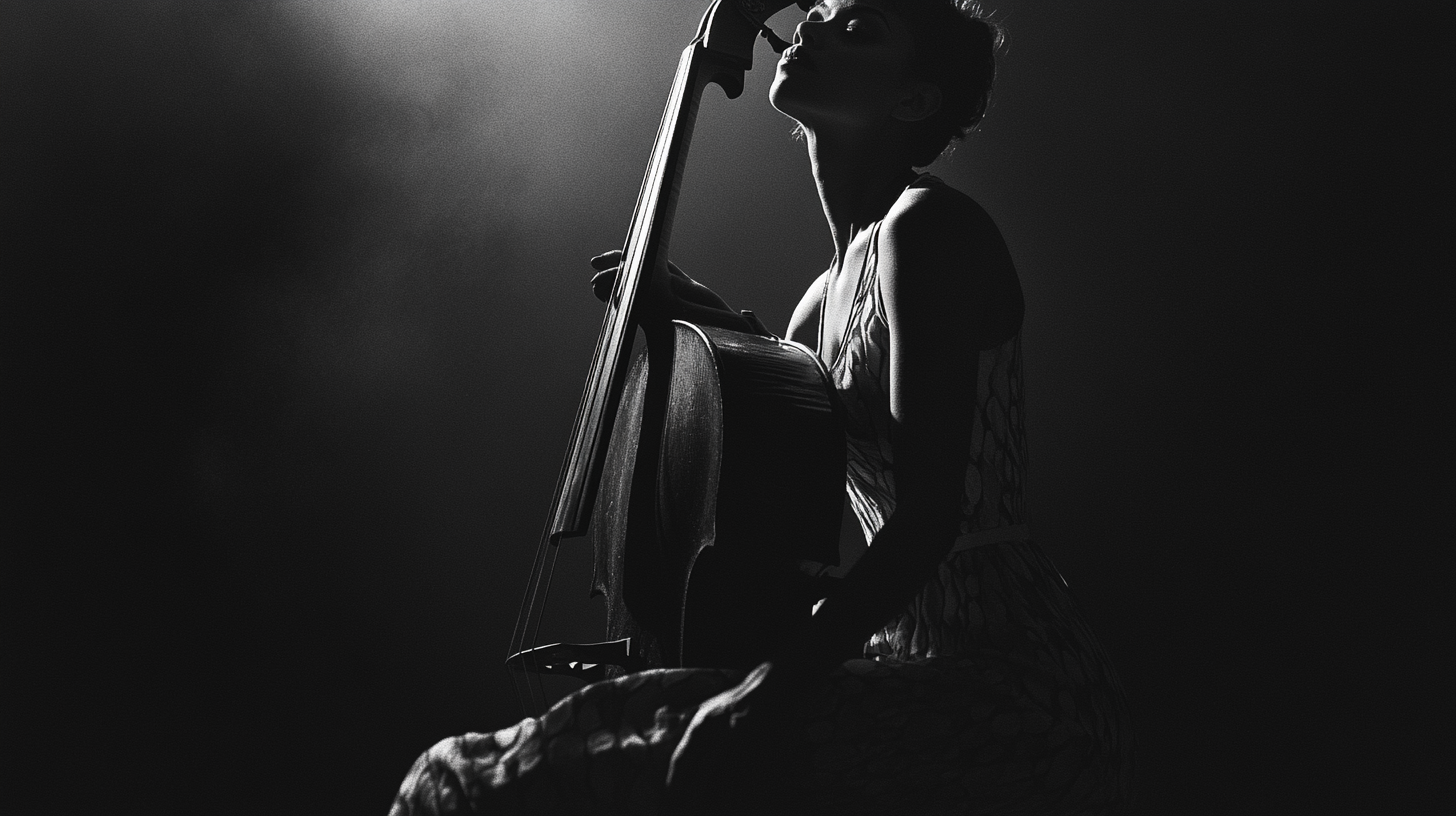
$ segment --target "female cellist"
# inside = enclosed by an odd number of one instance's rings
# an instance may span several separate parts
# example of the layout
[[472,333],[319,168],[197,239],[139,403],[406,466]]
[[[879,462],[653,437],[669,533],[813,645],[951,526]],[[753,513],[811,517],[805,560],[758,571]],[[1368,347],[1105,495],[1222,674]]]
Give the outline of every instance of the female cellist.
[[[592,684],[566,697],[543,716],[494,733],[448,738],[420,757],[401,788],[393,813],[804,812],[852,813],[1102,812],[1127,802],[1131,769],[1127,713],[1114,672],[1068,596],[1054,566],[1026,533],[1019,332],[1024,306],[1016,271],[995,223],[971,198],[917,171],[980,122],[990,92],[999,33],[969,0],[826,0],[809,11],[779,63],[769,96],[774,107],[799,123],[835,249],[833,263],[809,287],[791,320],[787,337],[818,351],[845,408],[851,504],[871,545],[801,631],[752,673],[712,669],[657,669]],[[740,331],[763,330],[675,268],[654,309],[663,314]],[[609,291],[619,253],[593,258],[597,296]]]

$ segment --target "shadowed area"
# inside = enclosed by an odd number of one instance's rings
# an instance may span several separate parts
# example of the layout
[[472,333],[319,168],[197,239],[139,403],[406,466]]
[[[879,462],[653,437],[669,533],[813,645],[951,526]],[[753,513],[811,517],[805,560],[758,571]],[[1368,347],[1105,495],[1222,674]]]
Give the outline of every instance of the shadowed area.
[[[499,666],[598,326],[586,258],[620,243],[676,61],[705,2],[321,1],[302,3],[56,0],[0,6],[0,310],[4,756],[8,807],[56,812],[381,813],[414,756],[445,735],[504,726],[521,715]],[[1124,675],[1140,725],[1143,811],[1194,813],[1437,810],[1433,783],[1452,761],[1430,727],[1451,720],[1449,560],[1430,531],[1451,497],[1451,202],[1449,13],[1414,7],[1375,22],[1356,7],[1127,5],[1052,9],[1018,1],[995,9],[1012,34],[984,130],[932,169],[985,204],[1005,232],[1028,294],[1026,341],[1035,533],[1050,549]],[[684,268],[778,330],[832,251],[800,146],[764,100],[773,62],[762,44],[743,99],[704,98],[672,251]],[[600,623],[585,596],[587,552],[564,553],[555,639],[595,639]]]

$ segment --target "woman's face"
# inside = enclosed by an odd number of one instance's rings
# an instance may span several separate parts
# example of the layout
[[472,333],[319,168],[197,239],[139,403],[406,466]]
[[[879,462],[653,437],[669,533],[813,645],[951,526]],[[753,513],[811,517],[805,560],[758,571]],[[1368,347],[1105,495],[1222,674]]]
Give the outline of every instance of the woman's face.
[[793,45],[782,54],[770,92],[770,100],[775,108],[812,129],[835,125],[862,126],[891,116],[904,96],[913,49],[913,37],[905,23],[879,0],[824,0],[810,10],[796,30]]

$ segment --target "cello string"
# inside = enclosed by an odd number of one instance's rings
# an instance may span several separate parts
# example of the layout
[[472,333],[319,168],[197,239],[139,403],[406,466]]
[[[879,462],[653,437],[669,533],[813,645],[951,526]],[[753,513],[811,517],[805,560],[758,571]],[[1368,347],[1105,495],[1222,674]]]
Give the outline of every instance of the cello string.
[[[561,545],[559,539],[552,545],[551,565],[545,576],[545,585],[542,592],[540,610],[535,623],[535,629],[532,633],[532,646],[539,644],[539,629],[544,616],[557,561],[559,557]],[[535,679],[535,689],[539,694],[540,702],[537,711],[544,711],[546,704],[546,696],[543,680],[541,676],[539,660],[533,654],[533,664],[537,670],[530,673]],[[533,703],[537,702],[533,697]]]
[[[615,317],[611,309],[603,319],[604,327],[593,356],[594,362],[583,399],[579,404],[568,458],[563,463],[546,528],[537,546],[522,603],[513,632],[510,654],[516,654],[539,644],[539,633],[549,589],[549,574],[554,572],[555,562],[553,558],[550,570],[546,568],[547,552],[559,512],[562,491],[579,464],[584,414],[593,414],[592,404],[600,399],[600,381],[601,359],[610,344],[603,342]],[[527,677],[517,677],[518,672],[511,672],[518,701],[527,717],[536,714],[544,704],[544,688],[529,675],[539,673],[539,658],[533,655],[523,661],[522,669]]]
[[[606,321],[611,324],[610,334],[601,341],[600,356],[607,358],[593,367],[590,383],[591,422],[586,428],[598,427],[611,400],[623,356],[630,346],[628,335],[632,325],[633,306],[642,286],[650,284],[650,276],[656,271],[647,264],[651,244],[650,225],[660,221],[655,216],[662,199],[663,183],[671,157],[670,147],[680,129],[683,117],[682,101],[691,77],[693,46],[684,51],[668,105],[663,118],[640,196],[644,198],[635,209],[621,265],[624,274],[615,282],[612,309]],[[533,644],[539,642],[539,632],[560,552],[558,543],[545,574],[541,597],[542,611],[532,635]]]
[[[547,569],[547,550],[550,546],[563,488],[579,457],[574,456],[564,460],[547,525],[537,546],[513,632],[508,656],[525,651],[528,643],[533,647],[539,644],[539,633],[549,594],[549,577],[555,571],[555,558],[551,559],[551,566]],[[511,670],[513,690],[524,715],[531,716],[541,711],[545,704],[544,686],[535,678],[536,682],[528,675],[539,674],[540,665],[538,656],[532,655],[523,661],[520,672]],[[583,414],[589,411],[589,404],[600,399],[600,378],[595,375],[601,368],[600,359],[606,349],[600,338],[593,357],[595,361],[583,400],[578,406],[577,421],[573,427],[572,451],[579,450]],[[604,324],[613,323],[614,309],[604,316]]]
[[[620,266],[622,272],[612,289],[611,342],[604,343],[603,354],[609,358],[605,364],[593,368],[593,420],[599,422],[612,403],[611,393],[619,388],[623,356],[631,350],[634,307],[644,287],[650,285],[657,264],[651,263],[652,225],[661,222],[656,216],[663,197],[663,184],[672,158],[670,148],[676,139],[683,121],[682,101],[692,78],[694,46],[689,46],[683,53],[667,107],[660,125],[637,206],[634,211]],[[553,555],[542,598],[543,605],[548,599],[560,549]]]
[[[643,285],[650,285],[653,270],[648,265],[654,225],[662,227],[657,211],[663,202],[663,185],[671,159],[671,147],[690,112],[683,109],[683,99],[694,74],[694,58],[699,45],[696,41],[684,49],[653,148],[648,170],[633,214],[620,268],[622,272],[615,284],[597,343],[583,398],[579,404],[568,456],[560,472],[550,520],[534,554],[531,572],[512,635],[511,655],[538,645],[560,549],[557,526],[561,516],[563,493],[591,471],[595,454],[605,414],[608,410],[624,353],[631,348],[627,333],[631,327],[635,301]],[[521,686],[537,711],[545,707],[545,688],[540,676],[520,678],[511,675],[518,702],[525,709]],[[539,675],[540,657],[534,654],[522,662],[525,673]],[[548,559],[546,547],[556,548]]]
[[[539,598],[546,551],[560,507],[562,490],[570,477],[577,457],[570,455],[562,463],[547,522],[533,556],[532,566],[516,619],[507,657],[524,651],[527,647],[527,633],[532,630],[531,620],[545,612]],[[588,403],[596,389],[595,374],[599,369],[603,348],[602,337],[613,317],[610,309],[603,319],[603,329],[593,356],[592,376],[588,381],[587,392],[579,403],[569,453],[573,454],[579,449],[583,415],[588,412]],[[517,701],[524,714],[529,716],[535,713],[536,694],[529,677],[517,677],[518,671],[509,671]],[[539,668],[538,658],[532,656],[525,661],[520,670],[527,673]]]
[[[536,589],[539,584],[544,557],[545,538],[544,535],[534,554],[531,572],[528,582],[528,591],[523,595],[522,604],[513,633],[511,645],[511,654],[516,654],[524,649],[526,640],[525,635],[529,628],[529,623],[536,605]],[[529,678],[517,677],[522,672],[510,671],[518,702],[527,716],[531,713],[528,701],[531,696]],[[522,685],[524,680],[526,688],[523,696]],[[529,666],[522,669],[528,670]]]

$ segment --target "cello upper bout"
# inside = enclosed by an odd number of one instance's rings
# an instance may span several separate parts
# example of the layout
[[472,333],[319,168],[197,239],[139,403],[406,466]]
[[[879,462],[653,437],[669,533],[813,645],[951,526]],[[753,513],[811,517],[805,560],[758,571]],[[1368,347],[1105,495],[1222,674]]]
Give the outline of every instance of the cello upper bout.
[[[663,526],[678,538],[714,543],[728,541],[764,558],[793,557],[835,563],[844,490],[845,440],[839,405],[826,370],[818,356],[800,344],[674,320],[675,335],[671,394],[664,422],[659,478],[661,505],[675,515]],[[681,517],[689,506],[713,514],[712,522]],[[704,474],[689,482],[694,471]]]
[[671,394],[665,414],[659,470],[659,524],[668,561],[682,570],[682,664],[748,668],[765,658],[777,639],[809,614],[804,576],[795,568],[799,559],[837,564],[839,524],[844,498],[845,442],[837,401],[823,366],[813,353],[799,344],[676,321]]
[[[844,498],[845,444],[838,404],[822,362],[799,344],[675,321],[653,357],[639,356],[632,369],[609,447],[607,473],[592,522],[597,568],[596,588],[608,597],[608,638],[634,638],[651,665],[751,668],[767,656],[777,640],[809,615],[813,588],[797,567],[800,559],[837,564],[839,526]],[[653,393],[663,394],[661,405],[654,405]]]

